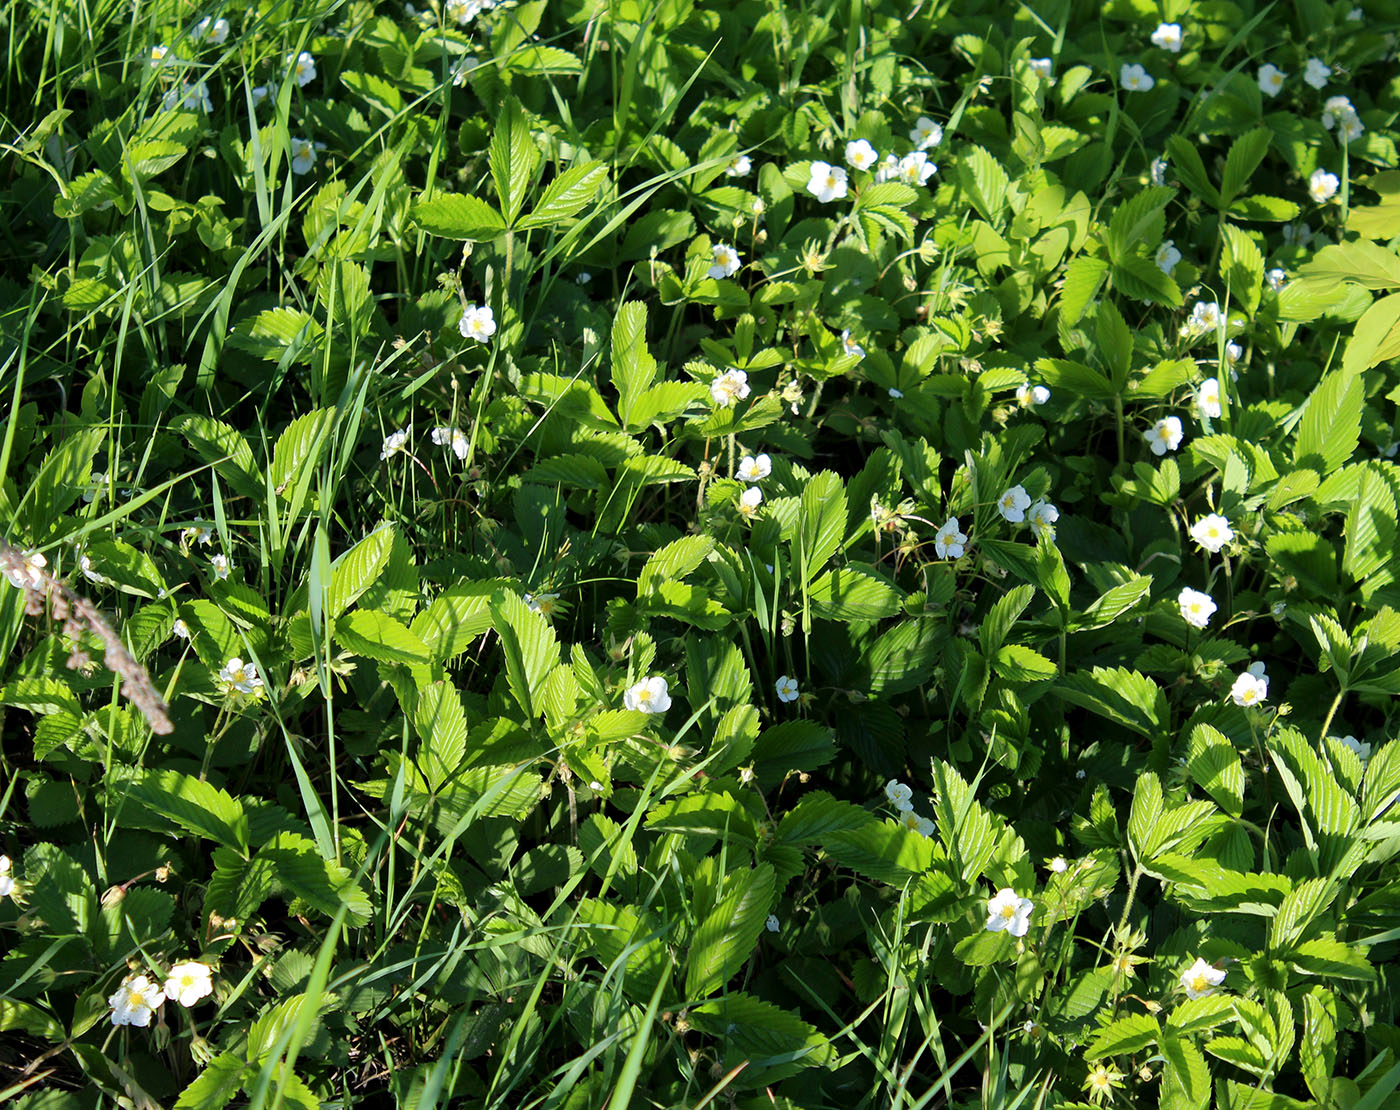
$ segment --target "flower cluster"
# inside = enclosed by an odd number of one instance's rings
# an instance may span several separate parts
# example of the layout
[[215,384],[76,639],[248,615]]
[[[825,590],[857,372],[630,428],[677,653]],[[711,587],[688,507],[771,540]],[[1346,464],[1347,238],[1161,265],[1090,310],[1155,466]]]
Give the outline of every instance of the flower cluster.
[[213,992],[212,971],[207,965],[196,961],[187,961],[172,965],[163,986],[145,974],[134,974],[126,977],[108,1001],[112,1025],[147,1027],[162,1005],[169,1000],[189,1009]]

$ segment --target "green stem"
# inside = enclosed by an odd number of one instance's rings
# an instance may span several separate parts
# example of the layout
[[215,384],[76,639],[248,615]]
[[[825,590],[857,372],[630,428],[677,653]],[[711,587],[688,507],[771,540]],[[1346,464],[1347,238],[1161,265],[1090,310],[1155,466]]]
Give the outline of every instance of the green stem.
[[1345,696],[1346,688],[1342,687],[1333,700],[1329,708],[1321,728],[1319,742],[1323,742],[1329,733],[1329,729],[1333,719]]
[[1138,884],[1143,874],[1140,865],[1135,865],[1131,878],[1123,911],[1116,933],[1121,934],[1126,930],[1129,918],[1134,902]]

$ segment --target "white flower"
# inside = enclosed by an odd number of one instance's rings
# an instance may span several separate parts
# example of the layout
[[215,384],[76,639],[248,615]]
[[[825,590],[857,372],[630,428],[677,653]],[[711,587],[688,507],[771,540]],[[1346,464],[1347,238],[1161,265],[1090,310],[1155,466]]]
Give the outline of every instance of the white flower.
[[912,808],[901,812],[899,820],[901,825],[905,828],[927,838],[933,835],[935,828],[933,821],[914,812]]
[[755,196],[750,204],[750,212],[756,217],[761,217],[766,211],[766,204],[762,197]]
[[1031,504],[1032,500],[1021,485],[1016,485],[1006,490],[999,499],[997,507],[999,512],[1008,522],[1019,523],[1025,520],[1025,511]]
[[1313,88],[1320,90],[1325,87],[1332,73],[1331,68],[1315,57],[1309,59],[1306,65],[1302,80]]
[[1050,57],[1028,59],[1028,65],[1031,71],[1041,79],[1047,81],[1053,81],[1053,62]]
[[814,197],[824,203],[845,198],[848,194],[847,173],[845,169],[820,161],[813,161],[810,166],[810,177],[807,188]]
[[485,344],[496,333],[497,327],[491,307],[471,305],[467,307],[459,323],[459,332],[463,337]]
[[1006,931],[1013,937],[1025,937],[1030,925],[1030,918],[1035,905],[1030,899],[1020,897],[1010,888],[1002,888],[988,902],[988,917],[986,929],[995,932]]
[[302,137],[291,138],[290,144],[291,162],[292,172],[297,175],[303,175],[310,171],[316,160],[316,148],[310,140]]
[[177,86],[166,91],[162,99],[162,108],[167,111],[172,111],[178,108],[202,111],[206,113],[212,112],[212,104],[206,82],[191,83],[182,81]]
[[1191,538],[1201,547],[1212,554],[1217,553],[1236,537],[1225,516],[1213,513],[1197,521],[1190,529]]
[[225,693],[236,693],[260,697],[264,688],[263,679],[258,675],[256,666],[251,662],[245,663],[237,656],[231,658],[218,673],[217,678]]
[[220,45],[226,41],[230,32],[230,25],[228,20],[223,18],[213,19],[207,16],[197,23],[191,33],[191,37],[197,39],[206,39],[214,45]]
[[1212,598],[1207,594],[1185,586],[1178,595],[1178,603],[1182,617],[1191,626],[1197,628],[1205,628],[1217,607]]
[[214,536],[214,530],[212,525],[205,522],[198,522],[184,530],[183,537],[187,544],[196,542],[202,545],[207,546],[211,544]]
[[904,397],[904,393],[896,387],[890,387],[887,392],[889,397],[896,399],[901,399]]
[[24,564],[21,568],[7,568],[5,572],[7,578],[17,588],[37,589],[42,587],[44,579],[43,568],[47,566],[47,559],[39,551],[31,550],[23,554]]
[[1252,663],[1246,671],[1237,676],[1231,688],[1230,695],[1235,704],[1246,708],[1260,704],[1267,699],[1269,680],[1262,662]]
[[864,171],[870,169],[879,159],[878,153],[866,139],[852,141],[847,143],[845,149],[845,157],[847,164],[856,170]]
[[771,914],[766,918],[765,927],[767,931],[775,933],[780,932],[780,921],[776,915]]
[[1243,353],[1242,349],[1238,343],[1232,341],[1226,343],[1224,352],[1226,365],[1233,366],[1241,358]]
[[747,176],[751,171],[751,161],[748,155],[740,154],[731,159],[723,172],[730,177]]
[[211,570],[216,580],[224,580],[229,578],[231,568],[231,564],[227,556],[220,554],[216,554],[210,558]]
[[899,175],[904,182],[910,185],[923,186],[936,171],[936,165],[928,161],[927,155],[922,151],[915,151],[899,160]]
[[1368,742],[1359,741],[1351,734],[1339,737],[1333,737],[1337,742],[1353,751],[1363,763],[1369,759],[1373,746]]
[[1049,862],[1049,869],[1056,874],[1067,872],[1068,864],[1066,860],[1063,856],[1057,856]]
[[397,430],[384,437],[381,450],[381,461],[386,460],[392,455],[405,449],[409,433],[405,430]]
[[943,129],[938,123],[924,116],[919,116],[909,134],[910,141],[914,143],[917,150],[925,150],[938,146],[942,141],[944,134]]
[[11,873],[12,867],[12,860],[7,855],[0,855],[0,898],[11,896],[17,886]]
[[1016,388],[1015,395],[1018,403],[1023,407],[1032,408],[1048,402],[1051,395],[1049,388],[1043,385],[1033,385],[1029,383],[1023,383]]
[[899,175],[899,159],[891,153],[884,156],[880,161],[874,173],[874,183],[882,183],[896,179]]
[[1169,275],[1182,258],[1182,253],[1174,246],[1174,240],[1168,239],[1163,242],[1158,249],[1155,256],[1155,261],[1158,267],[1165,273]]
[[738,499],[737,506],[740,513],[745,517],[753,517],[758,511],[763,499],[762,491],[755,485],[744,490]]
[[164,988],[164,996],[188,1009],[213,992],[211,968],[195,960],[175,964],[169,971]]
[[1175,23],[1161,23],[1151,35],[1150,40],[1153,45],[1173,53],[1179,53],[1182,48],[1182,31],[1180,25]]
[[1195,405],[1198,415],[1202,417],[1219,418],[1222,413],[1219,381],[1215,378],[1207,378],[1202,383],[1195,396]]
[[1348,97],[1341,95],[1336,95],[1328,98],[1324,103],[1321,121],[1326,129],[1331,130],[1341,120],[1348,116],[1354,116],[1356,112]]
[[1151,184],[1158,186],[1164,185],[1166,180],[1166,174],[1169,163],[1165,157],[1158,157],[1153,160],[1149,167],[1149,177]]
[[864,348],[851,338],[849,330],[843,330],[841,337],[843,349],[843,353],[848,356],[853,356],[859,359],[864,357],[865,353]]
[[718,243],[712,247],[712,263],[707,272],[708,278],[719,279],[728,278],[738,271],[742,262],[737,252],[730,244]]
[[711,382],[710,390],[713,400],[721,407],[728,407],[749,396],[750,390],[745,372],[732,367],[719,375]]
[[1266,272],[1265,278],[1270,288],[1276,292],[1281,291],[1286,283],[1287,275],[1285,271],[1281,268],[1273,268]]
[[1339,181],[1337,176],[1318,168],[1309,176],[1308,188],[1311,198],[1318,203],[1323,203],[1338,193]]
[[887,799],[898,811],[903,812],[912,809],[912,789],[908,786],[895,779],[891,779],[885,784],[884,791]]
[[1180,982],[1189,999],[1193,1000],[1212,994],[1215,988],[1221,984],[1227,975],[1225,971],[1214,967],[1198,957],[1193,965],[1181,974]]
[[148,63],[151,68],[158,68],[164,65],[177,63],[178,59],[171,57],[168,45],[158,44],[151,47],[148,56]]
[[538,594],[524,593],[523,599],[530,610],[545,616],[551,616],[557,611],[558,593],[542,592]]
[[101,496],[107,487],[108,479],[105,473],[93,471],[90,476],[90,486],[83,492],[82,496],[84,503],[90,503]]
[[1174,416],[1168,416],[1159,420],[1144,434],[1153,453],[1158,456],[1164,455],[1169,451],[1175,451],[1179,446],[1183,437],[1183,429],[1180,419]]
[[112,1012],[110,1016],[113,1026],[130,1025],[142,1027],[148,1026],[154,1013],[165,1002],[165,996],[159,987],[144,975],[126,977],[115,993],[108,999]]
[[471,73],[481,65],[481,59],[475,55],[463,55],[453,65],[450,72],[454,87],[464,87],[468,82]]
[[1034,502],[1027,511],[1026,519],[1035,533],[1052,541],[1056,538],[1055,524],[1060,516],[1059,509],[1052,503],[1042,499]]
[[1338,134],[1344,142],[1349,143],[1360,136],[1365,129],[1357,114],[1353,113],[1340,119],[1338,125]]
[[80,553],[78,557],[78,568],[85,578],[94,583],[102,583],[106,580],[96,569],[87,553]]
[[624,706],[629,710],[652,714],[663,713],[670,708],[672,700],[669,694],[666,678],[659,676],[653,676],[642,679],[629,688],[624,695]]
[[268,96],[270,91],[269,86],[265,85],[254,86],[251,90],[252,103],[255,108],[261,104]]
[[746,483],[756,483],[770,476],[772,469],[770,456],[764,452],[754,456],[743,456],[737,471],[737,478]]
[[1201,301],[1195,304],[1187,321],[1182,325],[1181,333],[1184,338],[1195,338],[1216,331],[1221,323],[1222,315],[1218,303]]
[[172,633],[178,638],[188,640],[191,634],[188,625],[183,619],[177,618],[174,622],[172,628]]
[[782,675],[776,681],[775,686],[776,696],[780,702],[787,703],[797,700],[799,693],[798,681],[789,675]]
[[968,537],[960,531],[959,523],[956,517],[950,517],[938,531],[935,535],[935,550],[938,558],[959,558],[963,556]]
[[290,75],[299,87],[304,87],[317,77],[317,72],[314,57],[308,52],[304,51],[294,56],[290,54],[287,59]]
[[1348,11],[1346,17],[1347,21],[1356,22],[1362,22],[1365,17],[1364,10],[1360,7],[1354,7]]
[[1276,96],[1283,88],[1287,75],[1271,63],[1266,63],[1260,67],[1257,73],[1257,82],[1262,93],[1270,97]]
[[440,426],[433,429],[430,438],[435,445],[442,446],[449,446],[458,459],[464,461],[470,449],[470,441],[464,432],[455,427]]
[[1155,86],[1155,79],[1139,64],[1123,64],[1120,73],[1120,86],[1127,91],[1149,91]]

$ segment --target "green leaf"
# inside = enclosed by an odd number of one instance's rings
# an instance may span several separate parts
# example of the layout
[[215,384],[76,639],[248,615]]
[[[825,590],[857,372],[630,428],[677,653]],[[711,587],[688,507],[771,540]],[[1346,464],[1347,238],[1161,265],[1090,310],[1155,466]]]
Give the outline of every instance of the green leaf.
[[579,903],[577,916],[589,944],[601,961],[611,969],[619,966],[626,969],[620,986],[629,997],[639,1000],[649,998],[668,972],[670,964],[666,949],[656,934],[661,931],[648,915],[639,913],[627,906],[617,906],[589,897]]
[[1333,372],[1325,376],[1310,396],[1299,422],[1294,448],[1295,465],[1312,468],[1324,476],[1340,467],[1354,452],[1359,442],[1363,390],[1360,377]]
[[1211,1076],[1204,1056],[1193,1042],[1178,1036],[1168,1035],[1161,1039],[1161,1052],[1165,1061],[1159,1110],[1208,1110],[1211,1099]]
[[382,662],[426,666],[431,662],[432,656],[426,644],[416,635],[391,615],[382,611],[360,609],[343,614],[335,623],[335,638],[349,652]]
[[619,394],[618,413],[624,427],[633,427],[633,412],[641,395],[652,385],[657,373],[657,362],[648,350],[646,340],[647,309],[643,303],[634,301],[625,303],[618,309],[611,333],[611,374],[613,383]]
[[1304,277],[1359,284],[1368,289],[1381,290],[1400,288],[1400,257],[1393,251],[1369,241],[1354,241],[1343,244],[1334,244],[1323,247],[1314,258],[1301,266],[1299,272]]
[[764,788],[776,785],[790,774],[814,770],[829,763],[835,758],[836,750],[832,730],[805,720],[790,720],[770,727],[761,733],[753,745],[752,762],[756,780]]
[[539,700],[548,674],[559,662],[559,647],[554,630],[542,615],[532,611],[520,597],[512,592],[498,591],[490,602],[493,625],[501,641],[506,663],[508,686],[527,718],[533,719],[539,715],[543,707]]
[[[82,428],[69,435],[47,454],[36,477],[24,492],[24,504],[28,510],[28,527],[30,535],[38,542],[47,537],[54,523],[64,511],[76,501],[89,483],[93,458],[106,439],[106,434],[102,428]],[[6,496],[6,510],[14,504],[12,492]]]
[[659,549],[651,556],[641,570],[638,580],[638,594],[639,600],[663,581],[680,581],[700,566],[715,548],[715,541],[708,536],[692,535],[682,537]]
[[840,478],[832,472],[825,471],[812,477],[807,483],[801,496],[798,526],[793,542],[793,562],[801,571],[801,583],[806,588],[821,571],[830,557],[838,551],[844,539],[847,516],[846,494]]
[[1164,186],[1150,186],[1135,194],[1116,208],[1104,236],[1112,260],[1116,265],[1121,263],[1140,243],[1152,247],[1161,241],[1164,222],[1163,212],[1166,206],[1176,195],[1176,189]]
[[292,484],[302,482],[309,471],[317,465],[327,444],[336,419],[336,410],[332,408],[319,408],[294,419],[276,442],[270,473],[273,489],[280,495]]
[[417,201],[412,208],[413,219],[427,234],[463,241],[491,241],[505,229],[505,222],[500,213],[484,200],[470,195],[446,193],[437,193],[429,199]]
[[1134,790],[1128,827],[1128,837],[1135,856],[1140,862],[1151,857],[1150,843],[1164,810],[1163,796],[1160,783],[1156,775],[1148,773],[1138,777]]
[[830,1043],[812,1026],[790,1011],[740,992],[729,992],[723,996],[692,1007],[688,1013],[695,1027],[725,1046],[724,1068],[743,1066],[744,1083],[770,1083],[795,1073],[801,1068],[830,1066],[837,1057]]
[[1023,683],[1045,681],[1053,678],[1059,673],[1056,664],[1031,648],[1016,644],[1000,647],[992,661],[993,670],[1009,681]]
[[1265,155],[1274,132],[1265,126],[1244,133],[1236,138],[1228,153],[1221,184],[1219,206],[1226,207],[1242,192]]
[[1034,363],[1040,376],[1053,390],[1061,390],[1072,395],[1103,401],[1112,399],[1117,393],[1113,385],[1101,372],[1082,363],[1064,359],[1040,358]]
[[1010,186],[1010,180],[1006,172],[994,156],[980,146],[974,145],[965,150],[956,162],[956,173],[960,184],[979,214],[992,225],[1001,226],[1001,218]]
[[340,77],[343,84],[366,101],[370,106],[390,118],[398,116],[403,111],[403,98],[397,88],[389,82],[376,75],[357,71],[347,70],[341,72]]
[[1108,261],[1088,255],[1078,255],[1067,265],[1060,293],[1060,318],[1070,325],[1076,324],[1080,319],[1100,288],[1109,270]]
[[1161,688],[1147,676],[1128,669],[1094,667],[1091,673],[1075,672],[1063,677],[1054,688],[1059,697],[1122,725],[1153,740],[1166,728],[1168,717],[1165,695]]
[[593,200],[606,183],[608,175],[606,165],[598,160],[569,167],[551,181],[529,215],[520,220],[517,225],[521,229],[542,227],[561,222],[573,216]]
[[819,620],[854,621],[871,621],[894,615],[901,609],[901,592],[874,569],[866,566],[855,564],[827,571],[809,585],[808,597],[813,617]]
[[996,600],[983,620],[978,633],[983,655],[994,656],[1004,642],[1011,629],[1029,604],[1034,595],[1034,587],[1023,584],[1012,589]]
[[1169,137],[1166,142],[1167,153],[1176,175],[1189,190],[1212,207],[1221,207],[1220,195],[1210,181],[1196,146],[1188,136],[1178,133]]
[[0,998],[0,1032],[18,1031],[53,1042],[62,1041],[65,1037],[64,1026],[58,1020],[36,1006],[6,998]]
[[1126,381],[1131,367],[1134,343],[1132,333],[1117,306],[1109,299],[1105,298],[1099,305],[1096,316],[1096,337],[1098,341],[1098,353],[1116,387],[1121,388]]
[[1236,218],[1254,222],[1287,222],[1296,218],[1301,210],[1297,203],[1280,198],[1258,194],[1237,198],[1230,207],[1229,212]]
[[730,872],[725,878],[726,894],[695,930],[687,962],[685,994],[689,999],[702,999],[721,989],[743,966],[754,952],[773,900],[775,879],[772,866],[760,864],[751,870]]
[[1242,305],[1251,317],[1256,311],[1260,302],[1264,275],[1264,258],[1255,242],[1239,228],[1226,224],[1222,229],[1224,248],[1221,255],[1220,268],[1221,277],[1226,284],[1231,298]]
[[930,840],[916,832],[892,821],[886,820],[849,828],[841,828],[825,833],[819,841],[825,852],[840,864],[872,879],[900,887],[927,871],[934,858],[934,846]]
[[337,558],[332,565],[332,574],[327,601],[326,616],[332,619],[338,616],[363,595],[378,577],[387,563],[394,540],[394,528],[383,524]]
[[1306,933],[1310,924],[1334,901],[1339,891],[1338,885],[1331,878],[1314,878],[1297,883],[1285,896],[1270,926],[1268,946],[1276,951],[1291,949]]
[[58,846],[47,843],[32,844],[25,852],[24,861],[25,892],[30,908],[45,924],[44,935],[49,938],[68,936],[85,936],[98,917],[99,909],[96,891],[86,871]]
[[1237,818],[1242,816],[1245,779],[1240,755],[1228,738],[1210,724],[1199,724],[1192,730],[1189,747],[1188,768],[1194,781],[1228,813]]
[[1394,488],[1387,479],[1387,470],[1394,470],[1387,464],[1370,461],[1361,466],[1356,497],[1348,508],[1346,522],[1346,540],[1343,557],[1343,569],[1355,580],[1359,582],[1383,570],[1381,577],[1387,582],[1393,582],[1397,545],[1397,502]]
[[230,1052],[222,1052],[208,1063],[198,1077],[185,1088],[175,1104],[175,1110],[221,1110],[241,1091],[247,1065],[239,1056]]
[[468,731],[466,717],[456,688],[450,682],[435,682],[418,688],[418,699],[414,711],[414,725],[423,743],[419,753],[418,764],[431,790],[437,791],[460,767],[465,757]]
[[1099,597],[1081,616],[1074,619],[1073,627],[1080,630],[1089,630],[1101,628],[1113,623],[1118,617],[1134,608],[1150,591],[1153,581],[1151,576],[1134,575],[1129,580],[1111,588]]
[[127,790],[128,795],[157,814],[174,822],[195,835],[214,841],[232,850],[245,854],[250,846],[248,820],[240,801],[207,781],[170,770],[160,771],[148,770],[133,779]]
[[1086,1059],[1093,1060],[1108,1056],[1116,1056],[1139,1052],[1157,1042],[1161,1036],[1161,1029],[1153,1017],[1143,1014],[1130,1014],[1116,1020],[1097,1032],[1085,1050]]
[[507,225],[514,225],[522,207],[539,159],[539,153],[532,137],[520,101],[513,96],[507,96],[498,115],[489,150],[489,163],[501,209]]
[[726,790],[708,790],[701,793],[659,803],[648,812],[646,822],[647,828],[662,832],[677,832],[724,839],[726,843],[733,843],[752,849],[758,842],[758,826],[746,808]]
[[353,925],[364,925],[372,918],[373,908],[369,898],[353,880],[348,870],[321,857],[313,841],[297,834],[284,831],[276,834],[267,846],[258,852],[258,859],[271,863],[277,884],[328,917],[334,917],[343,903],[347,908],[347,920]]
[[265,486],[256,474],[252,451],[244,437],[230,425],[195,414],[188,414],[172,420],[171,427],[183,436],[202,461],[213,465],[215,473],[239,494],[250,497],[259,505],[265,497]]
[[775,838],[780,843],[802,845],[819,842],[828,834],[859,828],[876,823],[876,819],[861,806],[837,800],[831,795],[821,791],[816,791],[806,795],[780,820]]
[[1400,292],[1379,298],[1363,314],[1357,322],[1344,354],[1341,371],[1346,375],[1355,375],[1397,355],[1397,341],[1400,337]]

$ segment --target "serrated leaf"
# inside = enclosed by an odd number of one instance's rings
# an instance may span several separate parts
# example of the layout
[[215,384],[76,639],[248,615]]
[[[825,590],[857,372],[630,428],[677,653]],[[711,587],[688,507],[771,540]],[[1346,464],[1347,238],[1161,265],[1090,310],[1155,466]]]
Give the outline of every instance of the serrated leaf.
[[1060,304],[1061,318],[1070,325],[1076,324],[1083,315],[1088,305],[1098,292],[1109,270],[1109,262],[1089,255],[1079,255],[1070,261],[1066,269],[1060,293]]
[[728,892],[700,924],[692,937],[687,963],[685,992],[689,999],[703,999],[721,989],[743,966],[753,953],[772,904],[774,893],[774,872],[770,865],[760,864],[751,870],[731,872],[724,880]]
[[569,167],[551,181],[530,213],[518,222],[517,226],[522,229],[541,227],[560,222],[573,216],[593,200],[606,183],[608,175],[606,165],[598,161],[592,161]]
[[501,210],[507,225],[514,225],[524,202],[525,195],[534,176],[539,154],[526,121],[524,109],[514,96],[506,96],[497,118],[489,149],[489,163]]
[[412,210],[413,219],[422,229],[432,235],[464,241],[490,241],[504,230],[505,222],[500,213],[491,205],[477,197],[463,194],[438,193],[430,198],[416,202]]
[[511,592],[497,591],[490,603],[493,625],[501,641],[506,663],[508,686],[527,718],[534,719],[543,709],[539,700],[547,675],[559,662],[559,646],[553,629],[542,615],[531,610],[519,596]]
[[842,865],[870,878],[899,887],[923,874],[931,864],[934,856],[934,846],[928,838],[899,824],[886,820],[849,828],[843,828],[827,831],[819,841],[827,854]]
[[1153,1017],[1143,1014],[1130,1014],[1119,1018],[1097,1032],[1085,1050],[1086,1059],[1093,1060],[1108,1056],[1116,1056],[1139,1052],[1157,1042],[1161,1036],[1161,1029]]
[[377,528],[335,560],[332,566],[332,575],[327,601],[326,616],[332,619],[338,616],[363,595],[378,577],[387,563],[394,540],[394,528],[386,525]]
[[148,770],[135,777],[127,788],[128,795],[154,812],[194,834],[245,854],[250,846],[248,821],[241,801],[207,781],[171,770]]
[[260,850],[257,858],[271,863],[276,883],[283,889],[304,901],[328,917],[334,917],[343,902],[347,907],[347,920],[352,925],[364,925],[372,918],[373,908],[367,895],[353,880],[348,870],[321,857],[313,841],[297,834],[283,831],[276,834],[266,847]]
[[336,410],[332,408],[320,408],[294,419],[279,437],[275,446],[270,472],[273,489],[280,494],[317,465],[326,447],[335,422]]
[[847,502],[843,483],[835,473],[825,471],[811,477],[801,495],[798,527],[793,538],[792,560],[801,572],[800,583],[805,587],[821,572],[827,562],[839,549],[844,539],[847,516]]
[[1269,127],[1259,127],[1246,132],[1235,139],[1227,155],[1220,188],[1220,206],[1227,208],[1244,189],[1266,153],[1274,133]]
[[1228,738],[1213,726],[1202,723],[1192,730],[1189,747],[1188,768],[1194,781],[1227,812],[1236,817],[1242,816],[1245,779],[1240,755]]
[[853,621],[872,621],[891,616],[901,610],[901,592],[873,569],[859,564],[829,570],[812,582],[808,589],[808,599],[813,617],[818,620]]
[[223,1052],[210,1061],[196,1079],[187,1086],[175,1103],[175,1110],[222,1110],[242,1089],[244,1076],[247,1066],[240,1057],[231,1052]]
[[815,791],[804,796],[779,822],[775,838],[780,843],[802,845],[819,842],[827,834],[859,828],[876,823],[876,819],[861,806],[841,801],[822,791]]
[[67,936],[85,936],[98,916],[99,910],[96,891],[88,874],[75,860],[56,845],[40,843],[29,846],[24,855],[25,894],[32,912],[45,923],[45,935],[52,938]]
[[467,736],[467,723],[461,700],[455,687],[449,682],[435,682],[418,688],[418,698],[413,717],[415,727],[422,741],[417,763],[431,789],[436,791],[459,769],[465,757]]
[[1166,727],[1168,716],[1165,695],[1161,688],[1147,676],[1128,669],[1095,667],[1090,673],[1074,672],[1059,680],[1054,690],[1059,697],[1153,739]]
[[638,598],[642,597],[663,581],[677,581],[683,579],[701,565],[715,548],[714,540],[707,536],[692,535],[682,537],[659,549],[651,556],[641,570],[638,580]]
[[349,652],[382,662],[426,666],[432,661],[432,653],[421,639],[390,614],[376,610],[359,609],[344,614],[335,621],[335,638]]

